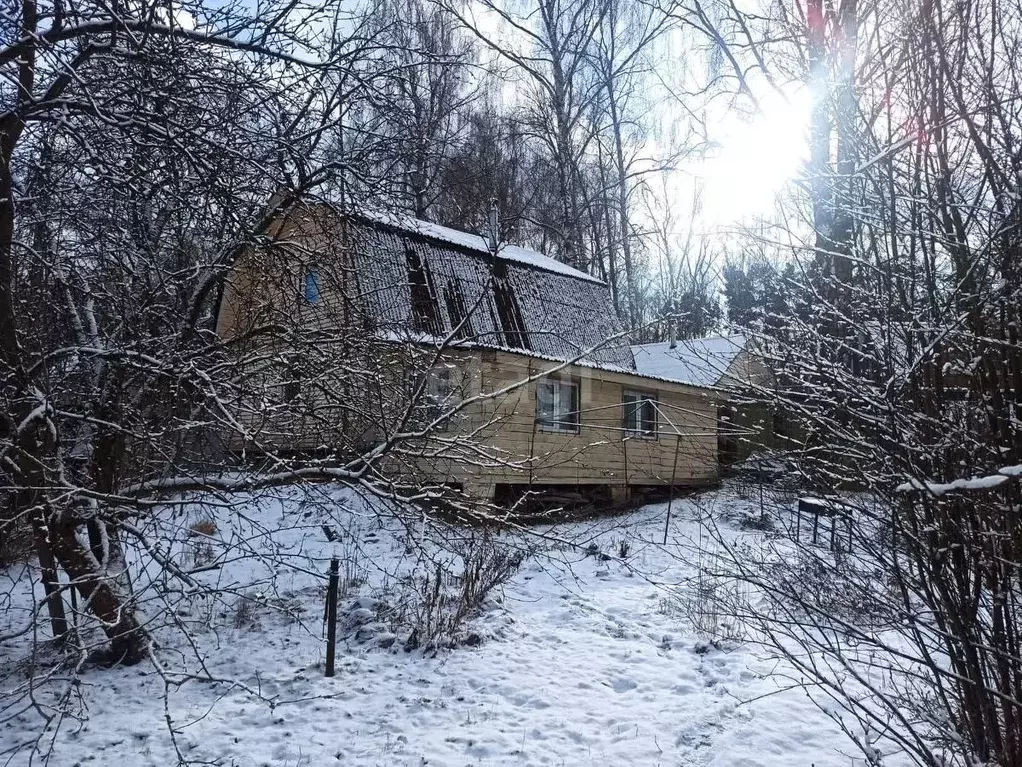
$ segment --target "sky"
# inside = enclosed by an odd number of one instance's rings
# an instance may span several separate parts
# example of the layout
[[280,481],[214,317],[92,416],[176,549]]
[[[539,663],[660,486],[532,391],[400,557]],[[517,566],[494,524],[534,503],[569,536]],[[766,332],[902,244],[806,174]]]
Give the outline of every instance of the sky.
[[716,147],[693,166],[692,171],[704,184],[702,216],[707,227],[734,225],[768,215],[784,187],[800,175],[808,154],[809,97],[804,90],[790,93],[785,100],[775,92],[766,93],[760,100],[760,112],[750,117],[743,117],[732,113],[722,116],[716,126],[719,137]]
[[[716,98],[697,93],[705,86],[707,71],[705,41],[678,31],[658,44],[661,48],[655,55],[659,75],[650,79],[648,96],[651,106],[659,115],[650,122],[657,126],[648,136],[642,153],[654,158],[670,156],[676,142],[686,143],[686,123],[692,113],[698,114],[705,136],[694,140],[702,145],[677,166],[661,184],[658,180],[650,185],[660,197],[655,208],[661,210],[669,209],[682,237],[692,225],[703,235],[753,224],[775,212],[778,195],[802,173],[808,154],[809,97],[805,90],[783,87],[783,93],[749,73],[749,87],[763,86],[755,94],[758,110],[752,114],[752,101],[741,96],[738,109],[733,98]],[[530,43],[477,2],[470,2],[465,9],[487,36],[525,51]],[[513,104],[519,97],[520,83],[506,82],[501,97],[505,104]],[[696,189],[700,189],[696,217],[691,217]],[[492,60],[493,53],[480,46],[483,61]],[[655,84],[658,79],[671,87],[661,89]],[[635,214],[642,217],[647,211],[636,210]],[[670,134],[676,132],[681,136],[671,139]]]

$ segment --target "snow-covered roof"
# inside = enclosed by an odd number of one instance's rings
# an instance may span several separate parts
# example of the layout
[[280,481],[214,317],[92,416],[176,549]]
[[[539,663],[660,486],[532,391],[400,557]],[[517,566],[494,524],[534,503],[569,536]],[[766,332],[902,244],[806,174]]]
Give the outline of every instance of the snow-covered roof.
[[379,332],[416,333],[514,350],[566,361],[583,356],[595,364],[633,370],[633,360],[606,284],[537,253],[519,248],[505,247],[496,261],[489,254],[481,237],[408,218],[398,226],[391,216],[385,218],[349,216],[346,238],[358,286],[358,305],[366,326]]
[[[360,211],[360,216],[392,227],[489,255],[491,251],[486,238],[477,235],[397,213],[374,211],[370,212]],[[511,244],[505,244],[498,247],[497,256],[502,259],[534,267],[538,269],[600,284],[604,284],[602,280],[574,268],[540,252]]]
[[[621,373],[652,381],[689,386],[710,391],[717,391],[716,387],[700,385],[637,371],[631,365],[629,360],[621,364],[610,362],[601,362],[594,358],[598,355],[591,354],[587,356],[567,358],[563,356],[554,356],[533,351],[524,351],[518,348],[496,346],[492,344],[481,344],[470,341],[454,341],[447,344],[450,349],[472,349],[479,348],[499,350],[511,354],[523,355],[534,359],[557,363],[569,362],[573,367],[586,368],[614,373]],[[441,343],[443,339],[427,334],[390,332],[380,333],[377,337],[381,340],[399,344],[418,343],[437,345]]]
[[712,386],[717,384],[746,345],[747,339],[741,335],[731,335],[631,346],[636,370],[642,374],[702,386]]

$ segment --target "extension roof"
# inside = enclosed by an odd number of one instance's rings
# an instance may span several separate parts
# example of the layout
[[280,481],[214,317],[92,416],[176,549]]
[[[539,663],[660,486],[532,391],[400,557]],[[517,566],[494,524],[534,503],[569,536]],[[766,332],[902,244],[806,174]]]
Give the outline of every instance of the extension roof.
[[636,369],[639,373],[700,386],[711,386],[719,385],[738,355],[746,347],[747,339],[741,335],[729,335],[631,346]]

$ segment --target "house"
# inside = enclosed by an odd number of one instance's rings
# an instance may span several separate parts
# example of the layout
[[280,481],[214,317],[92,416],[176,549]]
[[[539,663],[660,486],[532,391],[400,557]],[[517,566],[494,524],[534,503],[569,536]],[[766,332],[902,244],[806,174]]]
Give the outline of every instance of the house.
[[[326,205],[307,205],[274,226],[270,244],[241,256],[224,286],[218,312],[218,332],[223,339],[245,339],[266,322],[294,323],[297,338],[319,338],[286,367],[264,375],[262,389],[255,388],[243,439],[232,437],[231,449],[249,453],[285,449],[349,456],[400,442],[373,470],[397,482],[454,486],[478,498],[514,499],[526,491],[570,490],[599,500],[623,500],[636,491],[711,484],[718,479],[716,389],[637,369],[606,283],[535,251],[506,244],[494,251],[483,237],[396,215],[341,214]],[[308,358],[322,353],[324,361],[344,357],[347,371],[328,380]],[[282,348],[264,360],[287,356]]]
[[719,405],[719,452],[721,463],[726,466],[743,461],[752,451],[773,444],[774,434],[782,428],[762,395],[764,389],[772,388],[774,380],[771,370],[756,352],[752,339],[742,335],[727,335],[631,346],[637,372],[718,389],[727,396]]

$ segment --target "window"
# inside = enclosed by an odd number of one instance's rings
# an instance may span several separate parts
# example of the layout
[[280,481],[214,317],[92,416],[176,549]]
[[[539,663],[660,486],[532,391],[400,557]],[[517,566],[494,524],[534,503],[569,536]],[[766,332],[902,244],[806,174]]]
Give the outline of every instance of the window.
[[454,394],[454,387],[452,382],[451,369],[448,367],[438,367],[430,370],[428,374],[425,395],[434,403],[438,405],[446,405],[450,403]]
[[416,330],[438,336],[441,332],[432,275],[429,266],[410,245],[405,248],[406,265],[409,282],[411,309],[413,326]]
[[657,438],[657,402],[655,394],[626,390],[622,393],[623,415],[623,425],[626,436],[634,437]]
[[447,285],[443,292],[447,307],[451,331],[460,328],[456,334],[457,339],[469,339],[475,334],[466,307],[461,282],[457,277],[448,281]]
[[310,267],[305,274],[303,282],[303,293],[305,301],[310,304],[315,304],[319,302],[321,297],[318,270],[314,267]]
[[493,283],[495,303],[505,346],[512,348],[530,349],[528,332],[513,288],[506,278],[500,278],[494,277]]
[[299,379],[286,380],[283,386],[283,390],[282,390],[284,402],[289,403],[294,401],[301,395],[301,385]]
[[[424,373],[413,376],[410,381],[410,393],[414,394],[418,389],[419,382],[426,378],[419,398],[414,404],[415,419],[413,425],[421,429],[438,418],[452,408],[456,403],[456,396],[451,367],[435,367]],[[446,422],[438,428],[447,428]]]
[[537,382],[537,421],[540,427],[545,430],[569,433],[578,433],[580,424],[579,411],[580,403],[578,382],[570,379],[545,379]]

